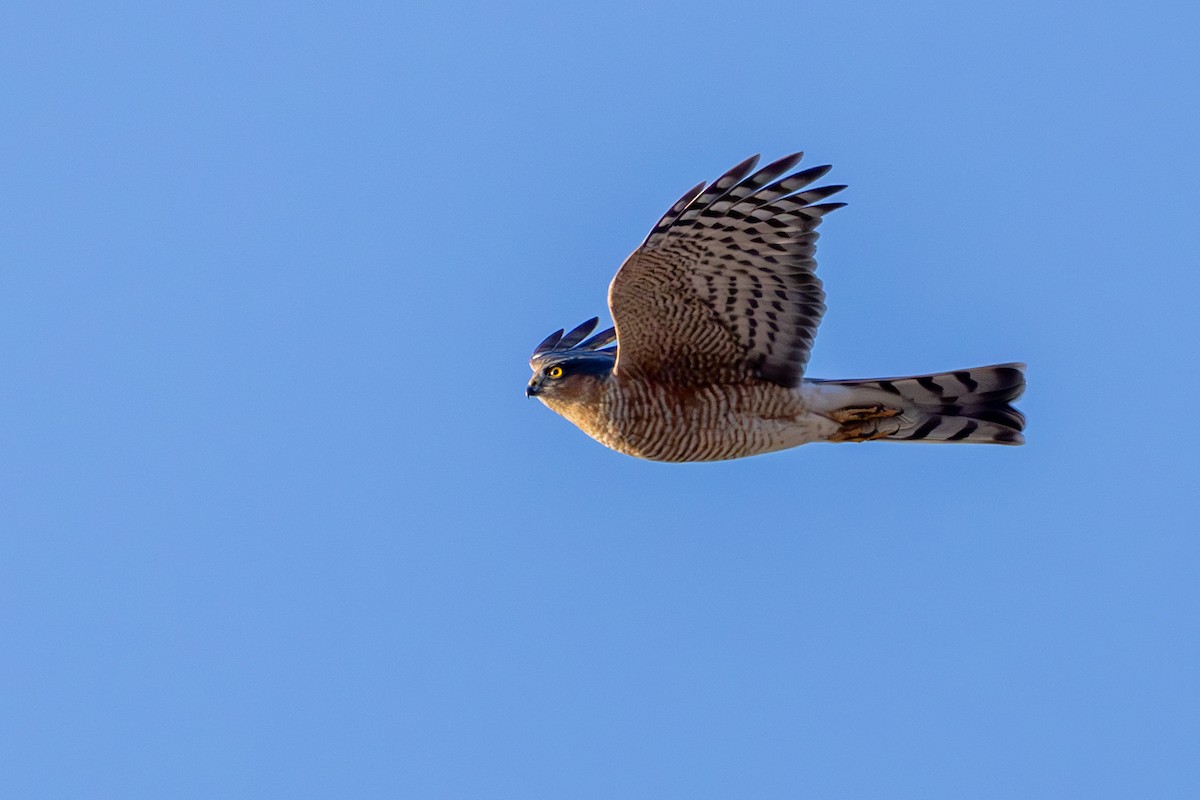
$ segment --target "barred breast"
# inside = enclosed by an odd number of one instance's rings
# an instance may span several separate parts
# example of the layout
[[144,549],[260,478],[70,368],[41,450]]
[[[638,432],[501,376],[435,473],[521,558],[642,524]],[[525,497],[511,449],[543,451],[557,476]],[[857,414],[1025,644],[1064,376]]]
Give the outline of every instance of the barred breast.
[[680,387],[640,381],[622,382],[618,376],[608,382],[597,416],[585,431],[603,444],[621,452],[646,459],[675,462],[725,460],[789,448],[828,436],[837,426],[824,417],[811,414],[799,392],[772,383],[720,384],[697,387]]

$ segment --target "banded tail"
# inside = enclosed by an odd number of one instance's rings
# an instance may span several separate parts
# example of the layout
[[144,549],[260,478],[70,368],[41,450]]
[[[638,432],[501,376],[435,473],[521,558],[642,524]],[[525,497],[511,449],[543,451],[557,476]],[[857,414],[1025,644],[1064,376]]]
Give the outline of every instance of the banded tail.
[[864,380],[809,380],[814,410],[841,424],[841,430],[830,441],[861,441],[872,440],[979,443],[1014,445],[1023,444],[1024,415],[1009,405],[1021,395],[1025,387],[1024,364],[1010,363],[921,376]]

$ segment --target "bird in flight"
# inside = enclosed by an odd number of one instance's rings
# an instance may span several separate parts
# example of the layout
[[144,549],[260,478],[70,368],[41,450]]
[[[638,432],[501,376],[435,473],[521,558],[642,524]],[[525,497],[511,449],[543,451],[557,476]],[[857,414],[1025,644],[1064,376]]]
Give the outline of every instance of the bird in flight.
[[710,185],[698,184],[673,205],[619,269],[609,288],[608,305],[616,326],[594,335],[596,317],[567,332],[557,330],[536,347],[530,363],[534,373],[525,390],[605,446],[638,458],[674,462],[727,460],[781,450],[812,442],[904,441],[1023,444],[1024,416],[1010,405],[1024,391],[1024,364],[1011,363],[916,376],[875,379],[837,380],[805,378],[804,371],[825,304],[822,283],[815,273],[816,230],[824,215],[846,204],[824,201],[846,187],[838,185],[807,188],[830,170],[828,165],[793,171],[803,156],[797,152],[756,170],[758,156],[739,163]]

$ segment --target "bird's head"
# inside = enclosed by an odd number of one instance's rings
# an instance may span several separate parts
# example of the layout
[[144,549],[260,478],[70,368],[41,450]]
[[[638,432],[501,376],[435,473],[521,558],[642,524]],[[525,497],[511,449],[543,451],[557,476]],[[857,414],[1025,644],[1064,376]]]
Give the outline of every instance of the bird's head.
[[536,397],[552,407],[587,402],[596,396],[597,391],[611,375],[616,359],[616,347],[607,347],[616,339],[615,329],[610,328],[587,339],[598,323],[598,318],[592,318],[566,334],[560,329],[545,339],[534,351],[530,364],[534,373],[526,388],[527,397]]

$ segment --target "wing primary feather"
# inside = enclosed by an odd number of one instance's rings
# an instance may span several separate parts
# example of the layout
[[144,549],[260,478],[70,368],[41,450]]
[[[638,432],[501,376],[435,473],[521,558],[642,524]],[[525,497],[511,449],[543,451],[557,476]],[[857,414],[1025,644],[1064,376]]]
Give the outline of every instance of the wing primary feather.
[[819,217],[848,205],[844,202],[835,202],[833,203],[829,203],[806,206],[804,210],[814,211],[816,212]]
[[824,176],[832,169],[832,165],[822,165],[813,167],[783,178],[755,191],[732,207],[733,211],[745,213],[756,207],[773,202],[796,192]]
[[610,327],[578,345],[578,349],[584,349],[593,350],[601,348],[616,340],[616,332],[615,327]]
[[702,193],[698,195],[678,217],[678,223],[685,226],[694,222],[713,203],[723,198],[746,178],[758,163],[760,156],[756,154],[733,167],[708,186]]
[[802,202],[807,205],[831,196],[848,188],[847,185],[830,185],[808,190],[789,196],[787,200]]
[[702,198],[704,203],[712,202],[719,193],[723,194],[738,184],[752,172],[757,165],[761,157],[759,154],[755,154],[736,165],[727,171],[710,185],[708,193],[715,196],[707,199]]
[[536,356],[553,350],[563,335],[564,329],[560,329],[547,336],[535,349],[533,355]]
[[762,168],[747,180],[747,184],[753,183],[756,187],[760,187],[788,172],[803,159],[804,152],[797,152],[778,159]]
[[734,186],[719,200],[709,204],[704,215],[718,215],[757,191],[765,185],[792,169],[803,157],[803,152],[797,152],[777,160],[760,169]]
[[664,235],[675,222],[679,216],[707,187],[707,183],[701,182],[688,191],[677,201],[651,230],[642,246],[651,246]]
[[554,349],[559,350],[566,350],[572,348],[589,336],[599,323],[599,317],[593,317],[579,325],[561,338],[556,344]]

